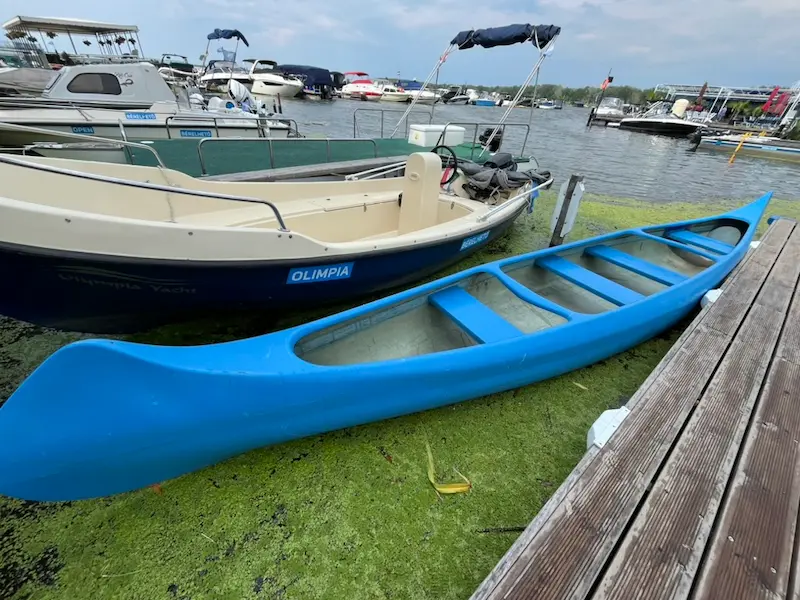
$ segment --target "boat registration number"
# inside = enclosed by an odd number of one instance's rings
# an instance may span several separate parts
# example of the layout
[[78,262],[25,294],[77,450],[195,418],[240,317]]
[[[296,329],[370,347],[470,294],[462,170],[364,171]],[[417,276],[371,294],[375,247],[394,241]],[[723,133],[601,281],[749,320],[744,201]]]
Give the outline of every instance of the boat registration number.
[[156,120],[156,114],[148,112],[125,112],[125,118],[129,120]]
[[287,280],[287,284],[293,284],[312,283],[346,279],[351,277],[353,270],[354,262],[336,264],[293,268],[290,270]]
[[194,130],[180,129],[180,137],[191,138],[209,138],[213,136],[210,130]]
[[80,134],[94,134],[94,128],[90,126],[73,126],[71,129],[73,133]]
[[461,245],[460,250],[461,251],[465,250],[471,247],[481,243],[487,240],[490,234],[490,231],[486,231],[481,233],[464,239]]

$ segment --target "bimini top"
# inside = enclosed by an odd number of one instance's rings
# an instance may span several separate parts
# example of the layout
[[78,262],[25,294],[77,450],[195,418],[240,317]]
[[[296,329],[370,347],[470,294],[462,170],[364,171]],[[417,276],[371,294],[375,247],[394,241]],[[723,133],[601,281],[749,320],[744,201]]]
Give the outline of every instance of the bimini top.
[[235,29],[221,29],[215,28],[215,30],[207,35],[207,40],[230,39],[236,38],[249,47],[249,43],[241,32]]
[[512,24],[507,26],[474,30],[470,30],[459,32],[450,43],[461,49],[466,49],[478,46],[489,48],[527,42],[529,40],[540,49],[544,48],[550,41],[560,34],[561,27],[553,25]]

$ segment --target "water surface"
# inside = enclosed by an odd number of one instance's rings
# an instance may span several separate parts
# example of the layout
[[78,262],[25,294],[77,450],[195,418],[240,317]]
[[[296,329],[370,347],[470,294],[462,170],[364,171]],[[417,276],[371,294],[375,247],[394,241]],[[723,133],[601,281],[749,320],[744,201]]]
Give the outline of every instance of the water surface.
[[[800,165],[739,155],[733,165],[728,164],[729,153],[705,151],[690,152],[690,141],[596,126],[586,129],[588,109],[566,107],[562,110],[514,108],[507,122],[521,125],[507,128],[502,149],[518,153],[525,143],[524,154],[535,156],[543,168],[550,169],[561,183],[573,173],[584,174],[587,192],[655,201],[701,201],[705,199],[754,198],[772,189],[779,198],[800,199]],[[339,99],[333,102],[282,101],[284,115],[295,119],[304,135],[350,138],[354,136],[354,115],[356,119],[356,134],[362,137],[381,136],[379,109],[385,110],[383,135],[389,137],[402,113],[406,106]],[[499,121],[506,109],[500,107],[437,105],[433,111],[433,123],[473,123],[478,121],[488,125]],[[427,120],[424,114],[417,112],[410,121],[419,123]],[[475,129],[469,126],[466,133],[468,141],[472,139]],[[431,112],[429,107],[415,107],[416,111]],[[530,125],[530,134],[525,142],[526,125]],[[397,134],[403,137],[404,127]]]

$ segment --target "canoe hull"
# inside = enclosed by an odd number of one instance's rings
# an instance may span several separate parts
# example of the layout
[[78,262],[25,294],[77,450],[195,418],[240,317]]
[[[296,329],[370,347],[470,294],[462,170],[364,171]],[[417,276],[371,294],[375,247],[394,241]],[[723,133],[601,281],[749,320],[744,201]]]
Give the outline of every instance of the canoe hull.
[[[120,257],[49,251],[0,243],[0,280],[17,282],[15,292],[0,294],[0,314],[42,326],[83,332],[112,334],[137,332],[168,322],[231,310],[297,308],[349,300],[417,281],[463,259],[504,234],[524,209],[524,205],[493,226],[456,239],[380,253],[355,255],[338,255],[325,260],[280,261],[200,262],[129,259]],[[462,249],[465,240],[475,241]],[[319,267],[315,270],[296,271],[310,267]]]
[[[175,348],[94,339],[65,346],[40,366],[0,410],[0,494],[40,501],[70,500],[109,495],[136,489],[208,466],[251,449],[311,435],[448,405],[551,378],[609,357],[653,337],[689,315],[707,291],[719,285],[746,253],[769,196],[745,208],[749,225],[737,245],[698,274],[645,299],[601,314],[577,314],[567,323],[516,338],[404,359],[324,367],[300,359],[292,349],[310,334],[353,319],[370,320],[368,315],[424,293],[433,293],[476,273],[498,274],[514,258],[483,265],[322,320],[265,336],[223,344]],[[577,247],[597,245],[633,233],[629,230],[533,254],[537,257]],[[646,236],[651,228],[632,232]]]

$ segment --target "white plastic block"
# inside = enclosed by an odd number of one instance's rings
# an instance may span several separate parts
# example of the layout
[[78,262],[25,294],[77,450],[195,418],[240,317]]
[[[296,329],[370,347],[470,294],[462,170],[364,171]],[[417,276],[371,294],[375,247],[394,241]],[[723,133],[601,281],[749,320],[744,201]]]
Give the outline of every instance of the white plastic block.
[[587,450],[594,446],[601,448],[605,445],[630,412],[628,408],[624,406],[618,409],[605,410],[598,419],[593,424],[590,428],[587,435]]
[[721,295],[722,291],[719,289],[712,289],[707,292],[701,299],[700,303],[702,308],[707,305],[716,301]]

